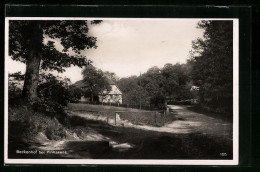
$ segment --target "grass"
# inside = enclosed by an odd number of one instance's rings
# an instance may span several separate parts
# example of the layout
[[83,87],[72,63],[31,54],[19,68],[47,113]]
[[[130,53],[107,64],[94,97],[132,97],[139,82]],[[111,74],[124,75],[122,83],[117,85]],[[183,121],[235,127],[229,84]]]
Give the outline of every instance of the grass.
[[130,108],[120,107],[104,105],[99,105],[85,104],[69,103],[67,107],[67,110],[81,111],[98,112],[102,112],[106,113],[110,115],[114,115],[114,112],[117,111],[135,112],[153,112],[151,111],[143,110]]
[[70,103],[67,110],[72,111],[77,111],[77,113],[81,113],[82,114],[86,113],[91,114],[98,116],[98,115],[112,119],[116,118],[115,117],[115,112],[120,115],[120,119],[126,120],[132,123],[133,124],[141,125],[160,126],[164,125],[166,123],[171,122],[175,120],[174,115],[174,113],[170,113],[166,115],[165,116],[162,112],[156,111],[150,111],[138,109],[120,107],[110,106],[99,105],[83,104],[74,104]]

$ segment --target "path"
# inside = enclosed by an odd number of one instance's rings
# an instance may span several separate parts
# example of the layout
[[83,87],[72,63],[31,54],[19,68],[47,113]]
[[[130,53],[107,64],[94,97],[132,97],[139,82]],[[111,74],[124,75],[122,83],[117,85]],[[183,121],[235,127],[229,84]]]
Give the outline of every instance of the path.
[[194,112],[188,109],[189,106],[168,105],[171,111],[175,112],[176,114],[176,118],[179,119],[171,123],[166,125],[165,127],[176,127],[180,129],[187,130],[187,132],[198,133],[200,133],[210,135],[214,135],[226,137],[232,139],[232,123],[230,122],[224,121],[221,119],[210,117],[200,113]]

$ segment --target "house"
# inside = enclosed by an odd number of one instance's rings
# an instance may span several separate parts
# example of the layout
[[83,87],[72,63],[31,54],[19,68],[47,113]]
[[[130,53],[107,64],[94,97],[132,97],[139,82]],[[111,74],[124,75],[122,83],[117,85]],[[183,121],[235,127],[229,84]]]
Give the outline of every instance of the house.
[[106,103],[117,103],[122,104],[122,93],[118,86],[117,87],[116,83],[109,79],[108,78],[108,82],[111,87],[111,90],[109,91],[104,90],[100,95],[99,93],[99,102]]
[[[111,90],[110,91],[104,90],[98,95],[98,101],[101,103],[117,103],[122,104],[122,93],[121,91],[116,84],[116,83],[109,79],[108,78],[108,82],[111,88]],[[73,85],[79,88],[84,89],[85,85],[83,81],[81,80],[79,81],[78,81]],[[80,98],[79,102],[89,102],[90,100],[90,98],[88,97],[81,96],[81,100]]]

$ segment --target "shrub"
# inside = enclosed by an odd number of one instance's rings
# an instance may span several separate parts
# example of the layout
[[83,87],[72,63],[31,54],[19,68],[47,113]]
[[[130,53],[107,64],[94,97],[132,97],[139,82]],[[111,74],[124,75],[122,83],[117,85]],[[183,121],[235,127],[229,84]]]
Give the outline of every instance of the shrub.
[[68,104],[69,100],[69,94],[68,85],[65,78],[65,80],[63,80],[54,76],[50,74],[46,75],[44,75],[42,76],[46,79],[45,80],[40,82],[37,89],[38,95],[39,98],[55,102],[63,106],[65,106]]
[[62,106],[56,102],[51,100],[46,99],[42,98],[44,99],[37,99],[33,102],[32,106],[35,111],[42,112],[49,116],[53,117],[56,116],[62,115],[66,115],[64,111],[63,106]]
[[8,112],[9,118],[9,135],[12,137],[25,137],[23,138],[33,137],[38,133],[37,128],[38,123],[36,122],[34,122],[34,113],[27,109],[27,107],[14,107],[11,109],[9,109],[9,114]]
[[21,96],[22,94],[22,84],[24,76],[24,75],[21,74],[21,72],[19,72],[15,73],[9,74],[8,81],[8,101],[9,105],[13,106],[17,106],[21,104],[22,100]]
[[40,83],[37,88],[38,98],[33,102],[33,106],[34,110],[42,112],[44,112],[48,115],[52,116],[61,115],[65,115],[63,107],[67,105],[70,97],[68,87],[66,80],[62,80],[50,74],[46,75],[42,73]]
[[158,94],[153,95],[150,100],[151,105],[152,105],[160,109],[165,109],[164,105],[165,101],[165,97],[161,94],[158,93]]
[[82,89],[77,87],[73,85],[69,87],[69,95],[70,97],[69,98],[70,102],[79,102],[79,100],[81,97],[81,96],[83,93]]
[[9,108],[9,135],[12,137],[20,137],[24,139],[26,138],[33,139],[34,139],[36,135],[40,132],[44,132],[48,139],[53,140],[58,140],[66,137],[66,128],[56,119],[58,118],[51,118],[41,113],[32,111],[32,109],[28,108],[24,106],[25,107],[17,107]]
[[[31,102],[32,106],[35,111],[44,112],[48,115],[53,116],[60,115],[64,115],[65,114],[63,108],[63,107],[67,105],[70,99],[70,95],[69,93],[68,86],[70,81],[66,78],[65,79],[53,76],[52,74],[47,74],[41,73],[43,74],[40,74],[39,84],[37,90],[38,98],[37,98]],[[22,83],[24,79],[24,75],[21,74],[21,72],[16,72],[18,73],[9,74],[9,88],[8,86],[9,104],[11,106],[19,106],[23,105],[22,92],[23,83]]]
[[62,128],[57,128],[54,126],[48,126],[45,131],[45,133],[46,137],[50,140],[59,140],[65,138],[66,138],[66,131]]

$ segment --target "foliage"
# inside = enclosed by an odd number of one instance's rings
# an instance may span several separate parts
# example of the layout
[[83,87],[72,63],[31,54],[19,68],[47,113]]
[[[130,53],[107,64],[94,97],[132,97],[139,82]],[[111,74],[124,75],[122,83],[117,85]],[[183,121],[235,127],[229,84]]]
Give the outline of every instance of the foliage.
[[[37,89],[37,92],[38,98],[33,101],[32,104],[33,109],[37,111],[46,112],[46,114],[51,116],[64,115],[63,107],[66,106],[71,99],[69,92],[70,79],[66,78],[62,78],[49,74],[41,73],[39,79],[39,85]],[[21,95],[22,95],[22,88],[24,79],[24,75],[21,74],[21,72],[16,72],[18,73],[9,74],[9,82],[8,91],[9,105],[13,107],[16,106],[23,106],[23,105],[27,106],[24,102],[24,101]]]
[[122,78],[117,82],[118,84],[118,86],[123,93],[122,95],[123,97],[123,104],[134,105],[145,105],[149,104],[149,100],[147,98],[147,91],[142,87],[139,84],[140,81],[138,77],[134,76],[126,78]]
[[164,105],[165,101],[165,99],[164,95],[163,95],[159,93],[158,93],[154,95],[150,98],[150,104],[155,106],[156,107],[160,109],[165,109]]
[[[48,69],[52,70],[56,70],[60,72],[64,71],[63,67],[68,67],[72,65],[76,65],[82,67],[88,63],[85,57],[78,55],[72,56],[68,54],[69,51],[73,51],[77,54],[80,54],[80,50],[92,48],[97,48],[96,43],[96,38],[87,35],[89,30],[87,21],[77,20],[56,20],[48,21],[44,20],[40,21],[34,20],[33,21],[27,20],[24,21],[20,20],[11,20],[9,27],[10,27],[9,32],[10,37],[9,42],[10,45],[9,50],[9,54],[11,55],[12,59],[26,63],[28,56],[27,56],[32,50],[32,46],[36,46],[41,50],[42,62],[41,68],[45,70]],[[54,44],[54,39],[59,39],[60,43],[63,47],[62,52],[57,50]],[[36,38],[32,34],[36,34],[42,38],[39,42],[34,42]],[[53,40],[48,40],[46,44],[44,42],[44,37],[48,37]],[[35,33],[37,27],[40,27],[40,33]]]
[[194,82],[199,88],[200,100],[205,107],[226,113],[232,113],[232,105],[233,73],[233,41],[233,21],[202,21],[198,23],[198,28],[204,29],[204,38],[200,38],[193,42],[193,49],[191,53],[191,58],[189,62],[193,66],[192,74],[192,78]]
[[48,139],[51,140],[59,140],[65,138],[66,138],[66,133],[63,128],[58,128],[58,130],[56,126],[52,126],[47,128],[46,129],[45,134]]
[[165,78],[165,82],[164,88],[167,96],[168,95],[171,99],[178,100],[183,100],[188,99],[192,96],[190,96],[190,91],[189,91],[191,87],[190,82],[190,80],[188,68],[186,64],[180,64],[178,63],[174,65],[170,64],[165,64],[163,68],[162,69],[162,74]]
[[45,112],[50,115],[53,116],[58,113],[58,114],[62,114],[63,112],[63,106],[67,105],[70,99],[70,97],[68,87],[68,83],[65,81],[69,81],[68,80],[56,77],[50,74],[46,75],[45,73],[41,74],[41,80],[39,85],[37,89],[38,95],[38,100],[34,102],[33,106],[35,110]]
[[[74,126],[75,122],[74,117],[68,116],[64,118],[59,118],[46,116],[46,113],[36,112],[26,106],[21,106],[17,107],[13,107],[8,109],[9,135],[9,143],[14,144],[15,141],[21,142],[22,141],[30,141],[34,140],[38,142],[46,142],[49,140],[37,140],[39,139],[60,140],[66,138],[71,140],[81,138],[86,136],[85,130],[79,127],[79,125]],[[84,123],[85,121],[81,118],[77,120]]]
[[9,121],[9,130],[10,128],[9,134],[13,137],[18,137],[24,139],[29,139],[27,138],[34,139],[37,135],[37,134],[41,132],[47,135],[47,138],[51,140],[57,140],[66,137],[65,131],[64,128],[59,122],[56,118],[51,118],[38,112],[35,112],[25,106],[21,106],[23,107],[15,107],[8,109]]
[[82,89],[77,87],[73,85],[71,85],[70,87],[69,85],[69,90],[70,102],[78,102],[78,101],[81,97],[83,93]]
[[8,101],[9,105],[14,106],[16,106],[20,104],[21,102],[22,88],[24,77],[25,76],[20,73],[22,72],[18,72],[10,74],[9,73],[8,80]]
[[178,63],[174,65],[172,64],[166,64],[161,69],[156,66],[150,68],[147,72],[142,75],[138,77],[134,76],[126,78],[123,78],[118,81],[119,88],[123,91],[123,100],[125,104],[133,104],[131,105],[139,104],[158,107],[156,108],[161,108],[168,99],[172,100],[182,100],[189,99],[191,96],[190,89],[192,85],[190,80],[189,73],[190,67],[185,64],[178,64]]
[[150,68],[146,73],[141,76],[141,86],[146,87],[144,88],[148,91],[150,96],[158,94],[163,95],[167,94],[166,93],[164,87],[166,81],[162,74],[161,76],[161,71],[157,66]]
[[[23,62],[21,63],[26,63],[26,69],[23,93],[25,100],[29,100],[34,99],[37,95],[36,91],[38,83],[39,73],[39,69],[46,70],[55,70],[59,72],[63,72],[65,67],[69,67],[72,65],[82,67],[87,65],[90,63],[85,56],[80,55],[81,50],[93,48],[97,48],[96,43],[96,37],[88,36],[89,26],[91,24],[97,24],[101,22],[97,20],[91,22],[79,20],[40,20],[42,21],[34,20],[10,20],[9,25],[9,54],[13,60]],[[57,48],[54,41],[57,41],[61,44],[62,48]],[[75,52],[72,56],[70,52]]]
[[85,67],[83,71],[82,70],[84,87],[82,88],[86,97],[91,97],[92,102],[94,101],[94,97],[96,97],[105,90],[109,91],[111,88],[105,75],[103,71],[95,68],[94,66],[90,65],[86,67]]
[[[58,111],[56,110],[62,111],[62,106],[66,106],[68,102],[70,99],[69,95],[68,88],[70,84],[70,80],[67,78],[61,78],[57,76],[50,74],[41,73],[39,79],[39,84],[37,93],[39,98],[35,100],[34,105],[35,110],[45,111],[49,113],[53,112],[54,113]],[[15,73],[9,74],[8,96],[9,100],[9,105],[12,106],[19,106],[23,105],[23,100],[21,96],[24,79],[24,75],[22,75],[20,71]]]
[[8,75],[10,76],[7,77],[11,78],[12,76],[13,80],[19,81],[23,81],[24,79],[24,75],[20,73],[22,72],[20,71],[18,72],[16,72]]
[[104,74],[106,77],[107,78],[115,82],[116,82],[120,79],[119,78],[114,72],[105,71]]

